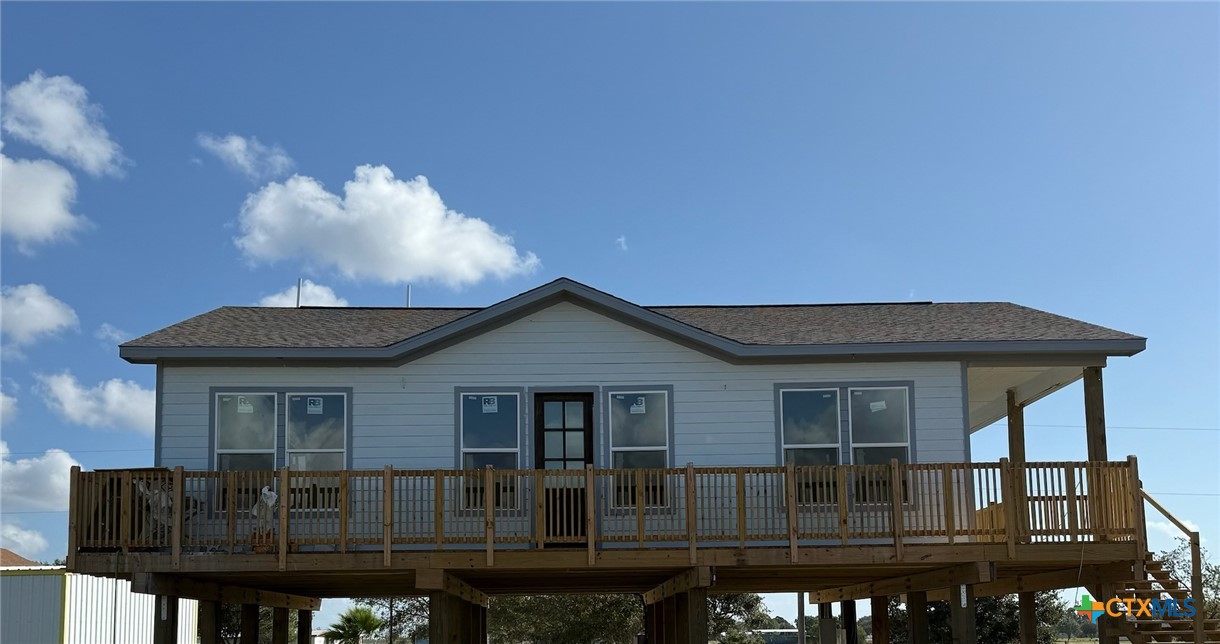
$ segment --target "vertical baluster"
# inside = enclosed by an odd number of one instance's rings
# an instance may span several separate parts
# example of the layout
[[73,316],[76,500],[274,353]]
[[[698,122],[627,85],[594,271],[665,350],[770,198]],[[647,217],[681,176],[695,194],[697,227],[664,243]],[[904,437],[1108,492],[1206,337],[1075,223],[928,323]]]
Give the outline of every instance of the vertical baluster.
[[645,497],[644,488],[644,473],[642,469],[636,469],[633,471],[635,486],[635,501],[638,547],[643,549],[645,541],[645,526],[644,515],[645,511],[644,504]]
[[176,466],[173,472],[172,523],[172,560],[174,569],[179,569],[181,561],[184,493],[184,470],[182,466]]
[[891,525],[897,560],[903,562],[903,505],[901,483],[902,476],[899,464],[897,459],[891,459],[890,467],[891,507],[892,514],[891,519]]
[[795,464],[790,462],[785,465],[784,478],[785,499],[786,505],[785,510],[787,534],[789,543],[790,559],[791,563],[797,563],[799,558],[797,539],[796,510],[796,496],[795,491],[796,485]]
[[847,498],[848,494],[847,471],[848,466],[844,465],[835,466],[836,482],[836,498],[838,515],[840,539],[842,544],[846,545],[849,540],[849,522]]

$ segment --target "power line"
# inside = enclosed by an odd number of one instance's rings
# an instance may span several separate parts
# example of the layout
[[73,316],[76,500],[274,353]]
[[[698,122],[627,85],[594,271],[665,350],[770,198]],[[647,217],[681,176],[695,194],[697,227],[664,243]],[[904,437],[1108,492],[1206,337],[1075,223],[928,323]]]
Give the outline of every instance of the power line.
[[[61,450],[72,454],[85,453],[104,453],[127,452],[140,452],[151,451],[153,448],[129,448],[125,449],[97,449],[87,450],[83,449]],[[60,448],[48,448],[47,450],[37,451],[10,451],[6,455],[39,455],[51,450]]]
[[[1220,428],[1202,427],[1164,427],[1142,426],[1123,426],[1107,425],[1105,429],[1128,430],[1144,430],[1167,431],[1189,431],[1220,432]],[[1025,427],[1056,428],[1085,428],[1085,425],[1059,424],[1026,424]]]

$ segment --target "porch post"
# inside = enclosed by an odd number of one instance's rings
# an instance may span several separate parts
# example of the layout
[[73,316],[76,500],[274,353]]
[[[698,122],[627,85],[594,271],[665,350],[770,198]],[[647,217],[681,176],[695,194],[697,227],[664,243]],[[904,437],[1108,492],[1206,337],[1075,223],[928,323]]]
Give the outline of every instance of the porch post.
[[272,615],[272,644],[289,644],[289,608],[274,607]]
[[1037,625],[1035,593],[1027,591],[1018,593],[1019,611],[1020,644],[1037,644]]
[[447,626],[449,622],[448,613],[447,593],[443,591],[434,591],[429,594],[429,641],[439,643],[448,642],[449,635]]
[[678,622],[677,617],[677,601],[675,596],[668,596],[660,602],[663,618],[663,632],[662,641],[666,644],[670,644],[677,641]]
[[258,644],[259,636],[260,606],[254,604],[242,604],[240,615],[240,635],[239,640],[240,644]]
[[1010,462],[1017,464],[1026,464],[1026,450],[1024,416],[1024,406],[1016,401],[1016,390],[1010,388],[1007,392],[1008,449]]
[[677,593],[676,598],[677,626],[677,637],[676,642],[680,644],[707,644],[707,595],[706,588],[693,588],[685,592]]
[[819,644],[837,644],[837,626],[832,613],[833,603],[818,603],[819,629]]
[[645,636],[647,644],[659,644],[663,638],[663,632],[661,609],[661,603],[644,604],[644,626]]
[[178,627],[178,597],[167,595],[155,595],[154,609],[155,613],[153,639],[153,644],[176,644]]
[[973,585],[969,584],[962,584],[951,588],[950,606],[953,644],[977,644],[975,597]]
[[1086,429],[1087,451],[1088,461],[1108,461],[1107,439],[1106,435],[1105,422],[1102,371],[1102,367],[1085,367],[1083,371],[1084,399]]
[[929,644],[929,629],[927,607],[927,591],[912,591],[907,593],[907,605],[908,623],[910,631],[909,636],[909,644]]
[[219,601],[201,600],[199,604],[198,621],[198,637],[201,644],[221,644],[220,623],[220,617],[221,605]]
[[472,641],[478,644],[485,644],[488,640],[487,626],[488,608],[482,606],[477,604],[472,604],[474,613],[474,617],[472,621]]
[[[1103,614],[1097,621],[1098,629],[1098,636],[1099,644],[1119,644],[1119,632],[1115,620],[1123,618],[1111,617]],[[1100,601],[1104,602],[1116,596],[1115,588],[1113,584],[1102,584],[1099,589],[1101,593]]]
[[312,625],[313,611],[307,609],[297,610],[298,618],[296,644],[312,644]]
[[804,592],[797,592],[797,612],[795,625],[797,629],[797,644],[806,644],[806,636],[805,597]]
[[845,644],[859,644],[858,639],[856,609],[856,604],[855,600],[846,600],[841,602],[840,607],[840,621],[845,633]]
[[871,597],[870,601],[871,605],[872,637],[872,644],[889,644],[890,638],[890,634],[888,614],[889,597],[884,595]]
[[474,603],[466,601],[456,596],[450,596],[449,600],[454,604],[456,609],[454,611],[456,630],[458,634],[458,641],[467,644],[473,641],[473,626],[472,621],[474,617]]

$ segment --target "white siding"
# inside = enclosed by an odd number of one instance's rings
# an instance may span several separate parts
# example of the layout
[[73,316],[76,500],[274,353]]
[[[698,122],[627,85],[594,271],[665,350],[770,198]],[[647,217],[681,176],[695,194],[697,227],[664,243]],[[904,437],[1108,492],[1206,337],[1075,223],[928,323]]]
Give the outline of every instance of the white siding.
[[[914,381],[916,460],[923,462],[958,462],[966,460],[961,371],[959,362],[915,363],[841,363],[733,365],[566,302],[398,367],[165,367],[163,371],[161,465],[205,470],[209,463],[208,425],[209,387],[332,386],[353,387],[353,468],[379,468],[388,463],[401,468],[451,468],[455,466],[454,387],[547,387],[649,385],[670,385],[674,391],[674,463],[704,465],[776,465],[775,383]],[[600,461],[607,437],[600,435],[596,449]],[[604,434],[604,417],[597,424]]]
[[[128,644],[150,644],[153,639],[155,596],[130,592],[130,582],[94,576],[43,570],[14,570],[4,570],[0,580],[0,641],[27,644],[110,644],[117,642]],[[197,623],[197,600],[180,599],[179,603],[178,642],[191,642],[196,639]],[[66,602],[64,595],[65,583],[67,588]]]

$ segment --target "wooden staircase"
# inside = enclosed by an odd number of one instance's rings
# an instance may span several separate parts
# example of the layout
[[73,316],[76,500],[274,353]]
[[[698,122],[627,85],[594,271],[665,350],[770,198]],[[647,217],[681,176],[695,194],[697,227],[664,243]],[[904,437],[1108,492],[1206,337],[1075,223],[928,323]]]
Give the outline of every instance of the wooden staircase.
[[[1133,644],[1149,644],[1169,642],[1196,642],[1195,620],[1191,618],[1133,616],[1111,622],[1118,624],[1118,631]],[[1156,599],[1171,597],[1181,602],[1191,595],[1190,586],[1172,576],[1153,555],[1147,554],[1144,563],[1146,578],[1119,583],[1115,596],[1121,598]],[[1220,619],[1205,619],[1203,623],[1203,642],[1220,642]],[[1201,604],[1196,604],[1197,609],[1202,610]]]

